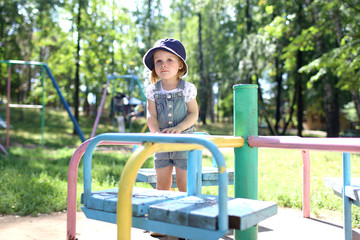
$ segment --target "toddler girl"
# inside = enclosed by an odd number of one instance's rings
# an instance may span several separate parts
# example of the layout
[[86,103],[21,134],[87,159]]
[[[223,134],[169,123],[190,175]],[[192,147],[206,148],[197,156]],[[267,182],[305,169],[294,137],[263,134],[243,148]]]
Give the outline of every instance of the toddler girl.
[[[186,62],[186,52],[182,43],[174,39],[168,38],[159,40],[154,45],[144,56],[143,61],[146,67],[151,71],[150,80],[151,84],[147,88],[145,93],[147,100],[147,121],[149,128],[152,133],[165,133],[169,134],[180,133],[194,133],[194,125],[198,118],[198,106],[196,100],[197,90],[194,84],[188,82],[182,79],[187,73],[188,69]],[[160,190],[170,190],[172,183],[172,176],[173,166],[176,170],[176,181],[179,191],[186,191],[187,179],[187,152],[176,152],[156,153],[154,157],[154,161],[157,177],[157,183],[156,188]]]

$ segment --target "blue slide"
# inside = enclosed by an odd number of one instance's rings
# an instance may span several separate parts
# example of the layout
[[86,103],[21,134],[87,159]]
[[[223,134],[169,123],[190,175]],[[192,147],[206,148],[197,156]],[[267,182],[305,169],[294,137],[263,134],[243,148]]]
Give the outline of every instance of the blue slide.
[[86,140],[79,126],[77,121],[71,112],[68,104],[62,94],[59,87],[50,70],[47,64],[42,65],[44,66],[49,76],[52,81],[53,85],[57,92],[63,105],[68,113],[68,114],[72,121],[74,125],[75,129],[78,134],[80,138],[83,142]]

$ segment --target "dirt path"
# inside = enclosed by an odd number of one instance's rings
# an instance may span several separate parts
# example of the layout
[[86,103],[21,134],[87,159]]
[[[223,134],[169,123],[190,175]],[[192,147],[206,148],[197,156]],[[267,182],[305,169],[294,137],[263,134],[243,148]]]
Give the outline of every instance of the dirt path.
[[[338,240],[344,238],[342,227],[342,220],[341,213],[329,213],[323,218],[314,218],[304,219],[300,210],[278,208],[278,214],[260,223],[258,237],[259,240],[305,239],[309,240],[316,239]],[[0,216],[0,240],[66,240],[66,213],[54,213],[49,215],[42,215],[38,217],[30,217]],[[87,219],[82,212],[77,212],[77,236],[79,240],[116,239],[117,226],[113,224]],[[131,237],[132,240],[156,240],[159,238],[152,238],[149,234],[140,229],[132,228]],[[360,229],[353,229],[353,240],[360,240]],[[232,234],[223,238],[229,240],[235,238]],[[160,240],[171,239],[177,239],[175,238],[163,238]]]
[[[0,216],[0,239],[3,240],[66,240],[66,213],[54,213],[49,215],[42,215],[37,217],[25,216],[27,217],[7,216]],[[89,219],[88,220],[82,212],[77,212],[77,238],[80,240],[116,239],[117,225]],[[152,238],[149,234],[140,229],[132,228],[132,239],[143,240],[156,240],[159,238]]]

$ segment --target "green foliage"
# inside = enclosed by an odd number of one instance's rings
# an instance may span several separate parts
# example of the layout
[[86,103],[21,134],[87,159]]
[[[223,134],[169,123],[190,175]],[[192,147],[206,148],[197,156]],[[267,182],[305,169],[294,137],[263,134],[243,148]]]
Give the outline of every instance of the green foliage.
[[[219,86],[219,100],[226,109],[222,110],[226,116],[231,114],[231,98],[227,97],[234,84],[243,83],[261,84],[259,88],[267,102],[260,113],[262,117],[267,116],[272,123],[276,110],[280,111],[283,119],[288,118],[293,107],[291,96],[295,96],[296,83],[301,82],[304,86],[304,112],[314,101],[326,103],[323,99],[323,79],[336,77],[339,83],[333,86],[342,99],[348,99],[339,103],[340,109],[351,100],[346,96],[351,90],[355,100],[359,92],[359,27],[358,3],[350,4],[336,0],[327,1],[323,0],[291,3],[287,1],[197,1],[191,0],[173,1],[170,5],[162,4],[160,0],[146,1],[136,1],[135,8],[129,10],[126,3],[117,1],[81,1],[81,25],[77,27],[79,1],[12,1],[6,0],[2,3],[0,19],[3,24],[0,54],[1,59],[17,59],[43,61],[48,64],[65,98],[71,106],[75,102],[74,85],[77,45],[77,36],[80,36],[80,106],[84,105],[89,92],[96,95],[98,104],[105,86],[107,74],[138,74],[147,86],[147,73],[142,63],[142,57],[146,50],[159,38],[171,37],[181,39],[187,50],[189,70],[187,80],[196,84],[199,90],[204,87],[206,95],[210,94],[212,89],[209,85],[215,83]],[[13,102],[38,104],[41,99],[40,82],[41,69],[17,66],[12,69],[12,87],[11,94]],[[55,106],[60,105],[58,96],[52,86],[50,79],[45,77],[46,103]],[[204,69],[205,84],[200,85],[199,62],[199,13],[202,17],[202,50]],[[7,70],[5,64],[0,64],[0,99],[5,97],[4,89]],[[326,113],[322,104],[317,111]],[[126,91],[127,86],[117,86],[122,91]],[[301,122],[293,117],[292,123]],[[295,103],[294,109],[302,109]],[[279,75],[283,81],[278,82]],[[279,94],[281,99],[275,99]]]

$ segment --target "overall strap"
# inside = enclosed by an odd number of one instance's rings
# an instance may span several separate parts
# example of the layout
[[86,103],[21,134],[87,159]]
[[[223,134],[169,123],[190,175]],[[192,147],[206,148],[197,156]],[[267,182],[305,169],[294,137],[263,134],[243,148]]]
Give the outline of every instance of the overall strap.
[[161,80],[160,80],[156,82],[155,85],[155,91],[160,91],[161,89]]
[[182,89],[183,90],[185,86],[185,81],[182,79],[180,79],[177,86],[178,89]]

